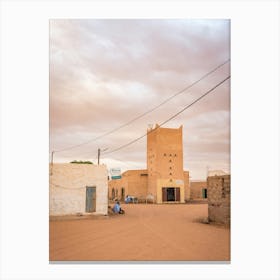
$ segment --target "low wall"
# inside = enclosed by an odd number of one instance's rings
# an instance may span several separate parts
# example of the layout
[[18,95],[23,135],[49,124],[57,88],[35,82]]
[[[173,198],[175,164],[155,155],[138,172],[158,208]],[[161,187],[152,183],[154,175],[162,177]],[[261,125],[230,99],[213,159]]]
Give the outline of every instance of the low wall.
[[221,176],[213,176],[207,178],[208,200],[208,218],[210,222],[214,222],[226,224],[230,224],[230,175],[225,175]]

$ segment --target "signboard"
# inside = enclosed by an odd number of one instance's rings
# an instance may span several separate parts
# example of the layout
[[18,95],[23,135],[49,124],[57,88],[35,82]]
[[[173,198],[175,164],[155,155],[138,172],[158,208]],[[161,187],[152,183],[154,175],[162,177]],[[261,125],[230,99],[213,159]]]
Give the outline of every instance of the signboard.
[[184,183],[184,181],[182,180],[177,179],[176,182],[177,185],[183,185]]
[[111,168],[110,171],[111,179],[121,179],[121,168]]

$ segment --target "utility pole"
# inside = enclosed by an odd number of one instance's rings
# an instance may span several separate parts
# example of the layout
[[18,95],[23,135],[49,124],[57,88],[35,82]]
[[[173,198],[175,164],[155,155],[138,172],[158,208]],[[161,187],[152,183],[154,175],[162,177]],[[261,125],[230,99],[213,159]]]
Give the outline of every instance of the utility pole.
[[98,148],[98,166],[100,162],[100,148]]
[[98,166],[100,163],[100,156],[101,152],[105,151],[109,148],[106,148],[102,150],[99,148],[98,149]]
[[51,156],[51,170],[50,175],[52,175],[53,167],[53,163],[54,151],[52,151]]

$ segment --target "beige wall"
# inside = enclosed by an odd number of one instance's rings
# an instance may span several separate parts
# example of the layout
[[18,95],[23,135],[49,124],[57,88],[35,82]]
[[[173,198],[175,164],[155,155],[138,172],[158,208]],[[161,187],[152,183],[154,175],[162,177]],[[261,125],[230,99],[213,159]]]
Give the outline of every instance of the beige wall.
[[162,203],[162,188],[180,188],[180,202],[183,203],[188,200],[190,200],[191,195],[189,179],[189,172],[183,170],[183,149],[182,126],[177,129],[169,128],[163,128],[156,125],[156,127],[147,131],[147,170],[130,170],[123,173],[121,179],[117,179],[109,181],[109,199],[113,198],[112,190],[114,189],[115,194],[115,198],[121,199],[122,188],[125,188],[125,195],[131,195],[140,198],[146,198],[147,195],[152,195],[157,203]]
[[[116,198],[121,201],[121,189],[124,188],[124,196],[129,195],[134,196],[140,199],[142,198],[145,199],[147,194],[147,182],[148,178],[147,174],[147,170],[128,170],[122,174],[122,178],[120,179],[114,179],[109,181],[109,198],[111,199]],[[112,196],[112,192],[113,188],[115,192],[115,197]]]
[[[180,203],[184,203],[185,201],[185,194],[184,181],[181,180],[177,182],[178,181],[173,181],[171,184],[170,181],[167,179],[158,179],[157,186],[157,203],[166,203],[163,201],[162,194],[162,189],[166,187],[177,188],[181,189],[180,190],[180,199]],[[179,201],[175,201],[178,203]]]
[[190,181],[189,180],[189,171],[184,171],[184,177],[185,193],[185,201],[189,201],[191,197]]
[[[203,196],[202,195],[202,191],[203,189],[207,189],[207,182],[205,181],[191,181],[190,184],[190,198],[193,200],[200,200],[204,199]],[[207,198],[205,199],[206,201],[207,199]]]
[[180,187],[180,194],[181,202],[184,202],[185,196],[184,180],[185,178],[183,170],[183,156],[182,133],[182,126],[177,129],[169,128],[164,128],[157,126],[153,129],[149,129],[147,133],[147,157],[148,181],[148,193],[153,194],[156,198],[157,203],[162,203],[161,191],[163,187]]
[[50,179],[49,202],[49,211],[50,215],[64,215],[82,213],[86,213],[86,186],[96,186],[96,210],[95,214],[108,214],[108,192],[107,169],[105,165],[78,164],[62,163],[57,163],[50,167]]
[[226,175],[222,176],[212,176],[207,178],[208,198],[208,215],[209,221],[227,224],[231,223],[230,222],[230,175]]

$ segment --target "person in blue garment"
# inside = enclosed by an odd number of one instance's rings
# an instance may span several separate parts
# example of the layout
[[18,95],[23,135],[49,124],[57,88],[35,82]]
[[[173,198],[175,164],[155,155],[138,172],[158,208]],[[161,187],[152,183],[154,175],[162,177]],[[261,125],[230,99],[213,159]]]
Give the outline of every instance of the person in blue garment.
[[124,214],[124,210],[122,209],[121,208],[119,201],[116,201],[115,205],[114,205],[112,210],[113,210],[114,213]]
[[125,199],[125,202],[126,204],[132,202],[132,197],[127,195]]

